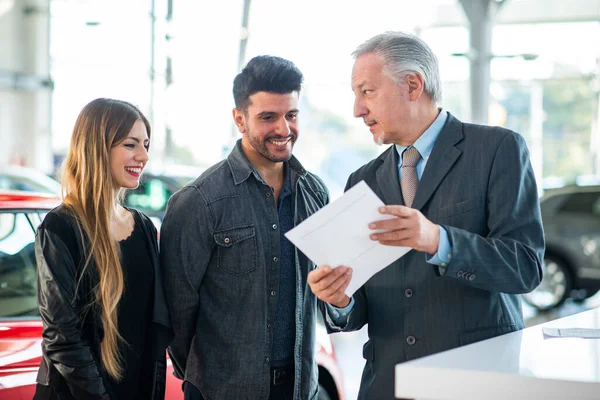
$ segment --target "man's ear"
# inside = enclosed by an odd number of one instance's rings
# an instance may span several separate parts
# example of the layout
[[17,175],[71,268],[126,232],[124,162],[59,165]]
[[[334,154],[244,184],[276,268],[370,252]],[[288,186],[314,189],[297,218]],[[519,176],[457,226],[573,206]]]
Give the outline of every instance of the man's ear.
[[239,132],[243,134],[246,132],[246,121],[245,117],[244,112],[236,108],[235,107],[232,111],[233,118]]
[[415,101],[419,99],[424,90],[424,81],[422,76],[418,73],[411,73],[406,75],[406,82],[408,86],[409,97],[411,101]]

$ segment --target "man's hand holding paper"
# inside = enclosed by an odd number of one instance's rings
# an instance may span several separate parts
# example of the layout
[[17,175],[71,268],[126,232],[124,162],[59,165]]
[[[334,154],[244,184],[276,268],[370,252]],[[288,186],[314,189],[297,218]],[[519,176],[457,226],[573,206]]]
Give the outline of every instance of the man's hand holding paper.
[[383,232],[371,234],[371,240],[378,240],[382,245],[407,247],[434,255],[437,251],[439,243],[439,227],[424,217],[422,213],[418,210],[403,206],[393,205],[380,207],[379,211],[383,214],[394,216],[396,218],[377,221],[369,224],[370,229],[383,231]]
[[[402,223],[394,225],[402,231],[407,230],[407,221],[416,221],[414,217],[400,218],[397,215],[379,212],[381,207],[388,209],[365,182],[361,182],[346,192],[343,196],[314,214],[295,228],[286,233],[289,240],[295,245],[317,265],[334,267],[328,274],[325,270],[311,272],[309,281],[313,290],[317,289],[321,294],[339,304],[348,300],[339,295],[345,285],[345,296],[350,296],[375,274],[408,252],[412,248],[404,246],[387,246],[369,236],[374,232],[368,227],[372,223],[379,224],[386,220],[402,219]],[[332,276],[330,274],[339,266],[349,267],[353,271],[349,282],[344,281],[345,272],[338,272]],[[393,241],[406,240],[399,236],[384,239]],[[381,229],[375,228],[375,234],[383,234]],[[408,232],[414,232],[415,228],[411,226]]]
[[310,272],[308,276],[308,283],[312,291],[320,300],[339,308],[345,308],[350,302],[350,297],[345,292],[352,279],[352,268],[341,266],[334,268],[324,265]]

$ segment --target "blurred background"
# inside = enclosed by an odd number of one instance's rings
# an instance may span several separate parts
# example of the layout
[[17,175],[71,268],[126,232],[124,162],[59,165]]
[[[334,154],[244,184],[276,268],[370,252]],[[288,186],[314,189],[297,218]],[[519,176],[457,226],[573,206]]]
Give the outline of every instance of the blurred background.
[[[0,189],[57,192],[56,173],[68,149],[73,124],[82,107],[97,97],[113,97],[137,104],[151,122],[153,130],[149,169],[143,186],[127,195],[127,203],[147,211],[159,226],[168,197],[210,165],[226,157],[239,135],[231,119],[233,79],[248,59],[260,54],[277,55],[294,61],[306,76],[301,99],[300,138],[294,152],[306,168],[323,177],[334,199],[341,194],[349,174],[384,150],[373,145],[370,134],[361,121],[352,117],[353,96],[350,88],[351,52],[367,38],[387,30],[401,30],[416,33],[430,45],[439,58],[443,87],[442,106],[461,120],[498,125],[517,131],[527,140],[539,188],[548,243],[545,280],[537,291],[525,298],[524,312],[530,325],[600,305],[596,292],[600,287],[600,7],[600,0],[422,0],[418,1],[395,0],[216,0],[0,0]],[[363,364],[361,354],[365,331],[333,337],[347,398],[355,398]]]

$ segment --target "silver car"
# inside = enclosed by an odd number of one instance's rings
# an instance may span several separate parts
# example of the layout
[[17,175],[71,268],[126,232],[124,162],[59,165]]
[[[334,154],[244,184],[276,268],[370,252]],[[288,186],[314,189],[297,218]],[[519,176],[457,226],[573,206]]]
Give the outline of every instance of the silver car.
[[4,165],[0,164],[0,189],[5,190],[13,190],[51,194],[58,196],[61,194],[61,187],[60,183],[38,170],[31,168],[14,165]]

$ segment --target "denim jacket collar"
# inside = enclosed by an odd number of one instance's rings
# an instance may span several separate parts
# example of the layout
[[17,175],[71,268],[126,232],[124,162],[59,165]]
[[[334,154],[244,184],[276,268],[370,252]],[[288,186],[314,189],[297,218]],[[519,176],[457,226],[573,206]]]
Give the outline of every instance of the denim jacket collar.
[[[256,178],[262,180],[258,174],[258,173],[247,158],[242,149],[241,144],[241,140],[239,138],[227,159],[233,178],[234,183],[236,186],[247,180],[252,174],[255,174]],[[296,158],[293,155],[288,162],[288,164],[291,169],[293,182],[295,182],[298,176],[304,176],[307,172]]]

